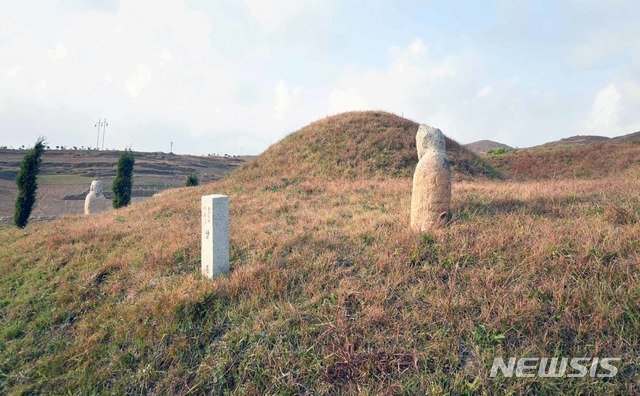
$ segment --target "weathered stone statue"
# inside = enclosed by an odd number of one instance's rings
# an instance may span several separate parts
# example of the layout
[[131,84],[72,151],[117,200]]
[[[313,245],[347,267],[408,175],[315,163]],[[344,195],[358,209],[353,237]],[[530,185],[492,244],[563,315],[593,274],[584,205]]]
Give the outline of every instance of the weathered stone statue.
[[449,162],[447,158],[445,137],[440,130],[426,125],[420,125],[416,137],[416,143],[419,162],[414,173],[411,201],[411,228],[418,232],[426,232],[441,227],[447,223],[450,215],[451,187],[451,172]]
[[103,193],[103,184],[101,180],[93,180],[91,184],[90,191],[87,195],[85,199],[84,210],[85,215],[92,213],[100,212],[109,209],[110,203],[106,198]]

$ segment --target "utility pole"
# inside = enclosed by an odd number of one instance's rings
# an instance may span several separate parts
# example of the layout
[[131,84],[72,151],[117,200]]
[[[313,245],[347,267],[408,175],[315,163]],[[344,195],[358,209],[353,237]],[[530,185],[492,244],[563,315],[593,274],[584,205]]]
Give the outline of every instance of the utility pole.
[[97,138],[96,149],[100,150],[100,128],[102,127],[103,136],[102,141],[102,150],[104,150],[104,135],[106,130],[106,126],[108,126],[108,124],[106,118],[103,120],[99,119],[95,126],[98,130],[98,134]]
[[96,126],[98,130],[97,142],[96,145],[96,149],[99,150],[100,146],[99,147],[100,133],[101,119],[99,119],[99,121],[95,124],[95,128]]
[[103,131],[102,146],[102,150],[104,150],[104,141],[106,130],[106,128],[108,125],[106,118],[105,117],[103,124]]

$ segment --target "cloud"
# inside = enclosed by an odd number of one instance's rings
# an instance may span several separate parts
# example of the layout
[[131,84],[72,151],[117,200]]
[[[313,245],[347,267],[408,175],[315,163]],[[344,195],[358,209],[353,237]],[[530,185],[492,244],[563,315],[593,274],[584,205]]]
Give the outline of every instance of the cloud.
[[[222,128],[234,125],[237,109],[214,116],[215,107],[234,108],[233,104],[224,103],[234,96],[235,86],[234,65],[214,52],[210,44],[211,20],[202,13],[187,9],[181,1],[122,0],[112,12],[81,12],[57,9],[52,3],[43,5],[41,12],[59,22],[49,26],[37,23],[37,19],[21,18],[27,14],[28,6],[16,3],[13,16],[9,13],[0,16],[0,89],[4,109],[0,115],[2,130],[16,130],[24,125],[7,112],[12,110],[16,114],[28,114],[26,106],[48,108],[47,114],[61,113],[50,120],[37,119],[30,124],[28,133],[45,133],[51,142],[80,145],[85,142],[68,142],[71,137],[87,135],[87,144],[91,143],[90,124],[52,125],[70,120],[82,120],[86,117],[65,117],[64,112],[86,115],[90,118],[108,117],[110,121],[110,147],[134,143],[154,145],[155,141],[143,141],[143,133],[131,134],[128,125],[181,125],[175,129],[200,137],[215,127]],[[59,37],[53,45],[46,37]],[[64,26],[64,30],[55,30],[57,26]]]
[[415,58],[421,57],[422,56],[426,54],[427,48],[424,44],[421,39],[416,39],[409,45],[408,50],[408,54]]
[[637,115],[637,109],[640,108],[640,82],[630,78],[618,80],[607,85],[596,93],[586,122],[585,121],[586,129],[592,133],[613,136],[634,132],[640,130],[640,120]]
[[622,97],[614,84],[610,84],[598,92],[594,101],[591,114],[591,120],[588,125],[590,129],[604,129],[606,130],[613,126],[617,126],[621,110],[622,102]]
[[312,2],[303,0],[244,0],[251,14],[263,29],[268,32],[272,32],[282,27],[294,18],[306,8]]
[[129,78],[124,84],[127,91],[132,98],[137,97],[152,79],[152,73],[149,68],[142,64],[138,64],[136,70]]
[[491,85],[487,85],[477,92],[477,97],[481,98],[484,97],[485,97],[490,94],[492,90],[492,86]]
[[165,63],[172,62],[174,59],[173,54],[166,48],[162,48],[162,49],[159,55],[160,60],[158,63],[159,67],[160,66],[164,65]]
[[357,111],[368,110],[370,107],[363,97],[358,94],[353,87],[345,87],[341,88],[336,88],[331,91],[329,97],[328,114],[334,114],[346,111]]
[[[147,150],[166,149],[166,143],[149,137],[162,125],[171,126],[163,129],[168,136],[174,130],[173,139],[184,152],[257,153],[286,134],[325,113],[318,106],[327,92],[302,89],[304,85],[263,70],[270,58],[255,53],[270,53],[273,44],[261,41],[237,50],[230,56],[214,45],[216,40],[234,41],[215,30],[219,4],[212,4],[217,14],[210,15],[201,10],[189,8],[181,0],[121,0],[117,6],[106,10],[81,12],[59,8],[49,3],[43,5],[42,12],[58,23],[47,25],[28,17],[28,6],[16,2],[12,13],[0,15],[0,127],[4,130],[20,130],[27,134],[45,134],[49,141],[67,145],[91,145],[94,140],[92,126],[99,117],[108,117],[110,125],[106,143],[110,148],[131,145]],[[15,115],[31,114],[29,107],[47,109],[46,114],[59,114],[46,120],[38,117],[23,123]],[[288,18],[298,15],[298,6],[292,2],[283,5]],[[23,144],[24,134],[13,133],[5,144]],[[247,21],[252,21],[249,11],[245,10]],[[53,45],[50,37],[57,37]]]
[[445,105],[473,90],[473,75],[466,65],[473,63],[474,54],[467,52],[463,52],[440,59],[433,59],[428,56],[427,48],[420,40],[416,39],[405,47],[392,47],[389,51],[389,61],[384,67],[363,69],[352,67],[347,69],[336,83],[330,92],[328,107],[330,114],[349,110],[378,109],[387,110],[426,122]]
[[16,75],[22,70],[21,66],[17,65],[10,68],[6,71],[5,76],[10,77],[12,77]]
[[48,51],[49,55],[50,58],[55,61],[58,60],[62,59],[67,56],[68,51],[66,46],[64,42],[58,41],[54,47]]
[[376,109],[390,111],[417,121],[441,128],[447,135],[464,143],[484,139],[498,140],[519,147],[536,144],[568,134],[575,129],[581,116],[581,101],[564,98],[552,90],[542,90],[537,87],[530,87],[527,81],[516,75],[507,75],[487,81],[487,65],[481,55],[468,49],[452,51],[441,57],[431,56],[427,46],[421,40],[417,39],[404,46],[390,48],[388,62],[380,67],[366,68],[351,67],[346,69],[330,91],[327,107],[330,114],[351,110]]
[[623,0],[606,2],[596,1],[589,2],[577,1],[569,1],[567,9],[567,27],[571,29],[569,39],[575,40],[567,53],[568,64],[573,68],[582,69],[594,69],[608,62],[618,64],[635,56],[636,62],[640,59],[637,54],[640,50],[640,42],[637,38],[640,34],[640,26],[629,15],[637,14],[639,10],[637,2]]
[[[108,146],[121,147],[131,144],[147,150],[166,149],[169,137],[185,152],[257,153],[290,132],[328,114],[351,110],[383,109],[442,128],[449,135],[463,142],[487,138],[522,147],[588,130],[606,129],[610,133],[637,126],[640,103],[640,55],[637,28],[626,12],[603,10],[622,26],[614,29],[608,19],[601,29],[578,29],[575,38],[553,37],[560,45],[536,40],[544,35],[530,34],[541,20],[528,14],[526,6],[516,19],[504,14],[523,36],[502,34],[502,41],[480,32],[492,23],[481,15],[463,26],[439,17],[442,6],[434,6],[430,15],[404,13],[419,6],[395,6],[393,12],[382,3],[365,17],[360,6],[332,0],[247,0],[243,2],[192,2],[185,0],[126,0],[102,2],[99,7],[75,0],[65,0],[65,8],[54,2],[39,3],[39,14],[48,16],[47,21],[34,17],[29,3],[15,2],[3,9],[0,24],[0,130],[12,131],[5,144],[22,144],[43,133],[55,144],[73,145],[94,144],[93,127],[98,117],[109,117]],[[568,22],[592,27],[598,13],[586,12]],[[578,63],[591,66],[588,76],[567,66],[566,58],[573,55]],[[619,95],[618,100],[611,92],[598,95],[611,84]],[[459,27],[457,35],[440,34]],[[32,108],[48,117],[36,117]],[[580,12],[581,7],[569,7],[571,12]],[[552,47],[541,56],[540,48]],[[602,69],[602,63],[616,65]],[[635,64],[625,59],[635,57]]]
[[275,101],[274,112],[275,110],[274,118],[278,120],[284,119],[288,112],[291,106],[292,102],[297,99],[300,95],[301,91],[301,87],[298,86],[290,89],[284,81],[281,80],[276,83],[274,90],[275,92]]

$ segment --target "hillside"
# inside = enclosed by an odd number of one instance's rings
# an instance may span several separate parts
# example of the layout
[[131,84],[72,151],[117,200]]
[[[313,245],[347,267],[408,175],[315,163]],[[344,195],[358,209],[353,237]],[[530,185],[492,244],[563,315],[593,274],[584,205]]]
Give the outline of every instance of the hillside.
[[483,154],[491,150],[495,149],[499,149],[512,150],[513,148],[505,144],[489,140],[482,140],[471,143],[463,145],[471,151],[477,154]]
[[625,172],[630,168],[640,166],[640,132],[636,132],[612,138],[602,136],[580,135],[565,138],[530,148],[514,150],[505,152],[486,153],[482,156],[491,166],[506,177],[512,179],[526,180],[535,179],[553,179],[576,178],[589,179],[607,177]]
[[520,149],[516,151],[497,154],[489,154],[485,156],[485,160],[500,173],[511,179],[527,180],[535,179],[594,178],[607,177],[626,172],[628,169],[640,166],[640,145],[636,144],[612,143],[593,143],[577,145],[559,145],[541,146],[528,149]]
[[[39,197],[32,215],[32,221],[50,220],[65,214],[83,213],[84,200],[92,179],[101,179],[109,186],[115,174],[117,160],[120,153],[116,151],[74,150],[46,150],[43,155],[39,183]],[[168,188],[180,187],[189,173],[196,173],[204,184],[221,178],[240,165],[246,162],[250,157],[193,156],[151,152],[135,152],[136,162],[132,195],[135,201],[139,201]],[[25,150],[0,149],[0,226],[11,224],[14,205],[17,194],[15,180],[22,158],[25,154]],[[106,193],[110,198],[110,189]]]
[[[68,216],[46,223],[0,230],[0,393],[234,394],[445,394],[639,394],[640,334],[640,172],[632,167],[605,179],[579,180],[503,181],[469,176],[463,165],[453,186],[452,224],[428,236],[409,232],[411,149],[415,123],[384,113],[352,113],[321,120],[288,137],[222,180],[204,186],[171,190],[129,207],[88,217]],[[489,378],[489,370],[494,357],[621,357],[615,378]],[[231,273],[211,281],[200,277],[200,195],[213,193],[229,194],[231,209]]]
[[[170,175],[181,178],[192,172],[199,173],[206,182],[216,180],[252,157],[242,156],[205,156],[177,155],[172,153],[152,152],[136,152],[136,173],[140,175],[157,176],[166,176]],[[68,175],[92,177],[115,177],[115,168],[120,152],[116,151],[74,150],[60,150],[48,149],[43,155],[41,173],[48,175]],[[0,179],[13,181],[20,166],[20,162],[26,151],[22,150],[0,149]]]
[[640,143],[640,132],[634,132],[636,133],[632,133],[613,138],[611,140],[616,143],[631,143],[636,144]]
[[563,138],[557,141],[548,142],[536,147],[551,147],[573,145],[585,145],[598,144],[610,142],[611,138],[603,136],[589,135],[577,135],[566,138]]
[[594,135],[578,135],[560,139],[560,140],[549,142],[535,147],[533,148],[548,147],[582,145],[603,144],[607,143],[616,144],[623,144],[640,143],[640,132],[637,132],[610,138],[609,137]]

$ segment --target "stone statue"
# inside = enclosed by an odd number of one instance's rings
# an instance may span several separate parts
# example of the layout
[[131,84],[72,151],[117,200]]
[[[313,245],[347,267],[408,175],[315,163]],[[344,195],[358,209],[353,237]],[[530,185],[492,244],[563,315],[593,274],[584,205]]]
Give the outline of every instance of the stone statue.
[[426,125],[420,125],[416,137],[417,152],[419,161],[414,172],[411,201],[411,228],[417,232],[427,232],[443,226],[449,221],[450,215],[451,187],[451,171],[449,162],[447,158],[445,137],[440,130]]
[[108,209],[110,202],[106,198],[103,193],[103,182],[100,180],[93,180],[91,184],[90,191],[87,195],[85,199],[84,210],[85,215],[98,212],[104,211]]

